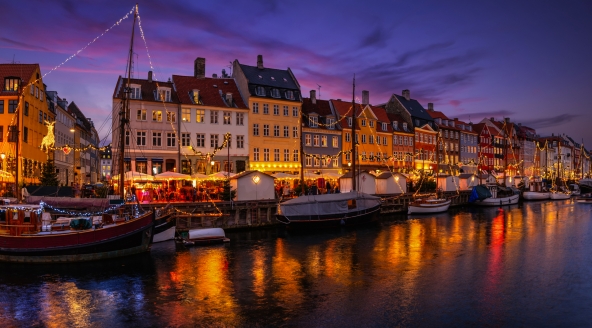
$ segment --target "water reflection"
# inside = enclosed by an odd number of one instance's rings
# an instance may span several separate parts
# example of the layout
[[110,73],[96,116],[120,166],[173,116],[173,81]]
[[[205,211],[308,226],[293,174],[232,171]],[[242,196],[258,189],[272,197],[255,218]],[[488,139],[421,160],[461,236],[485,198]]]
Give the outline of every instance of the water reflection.
[[145,257],[101,264],[39,267],[0,265],[0,319],[4,326],[46,326],[50,327],[117,326],[389,326],[444,325],[586,325],[591,319],[592,285],[586,282],[592,278],[592,256],[589,251],[592,244],[591,206],[580,206],[567,202],[537,202],[500,208],[463,208],[432,216],[386,218],[377,226],[304,235],[282,230],[228,233],[232,243],[226,245],[186,249],[175,247],[174,243],[154,245],[152,252]]

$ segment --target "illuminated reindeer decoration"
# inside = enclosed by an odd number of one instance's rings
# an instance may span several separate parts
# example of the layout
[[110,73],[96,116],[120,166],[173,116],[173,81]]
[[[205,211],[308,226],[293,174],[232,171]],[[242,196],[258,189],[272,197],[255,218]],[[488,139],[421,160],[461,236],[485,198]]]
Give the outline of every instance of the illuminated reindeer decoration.
[[43,137],[40,148],[49,154],[50,150],[54,146],[55,142],[54,129],[55,122],[56,121],[52,122],[45,121],[48,130],[47,135]]

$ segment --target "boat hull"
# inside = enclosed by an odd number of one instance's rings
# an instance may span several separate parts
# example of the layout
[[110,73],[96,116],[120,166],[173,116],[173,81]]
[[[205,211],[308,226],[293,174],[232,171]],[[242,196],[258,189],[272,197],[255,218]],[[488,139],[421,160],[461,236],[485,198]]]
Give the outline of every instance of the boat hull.
[[443,203],[433,204],[426,203],[418,205],[409,205],[408,208],[408,214],[421,214],[436,213],[443,212],[447,211],[451,203],[451,200],[447,200],[447,201]]
[[545,200],[550,198],[550,193],[548,192],[525,191],[524,191],[523,194],[523,198],[526,200]]
[[475,205],[480,206],[497,206],[508,205],[517,204],[519,200],[519,196],[518,194],[507,197],[493,198],[487,198],[483,200],[478,200],[474,202]]
[[563,200],[570,199],[571,197],[571,195],[569,194],[559,192],[557,193],[551,193],[550,195],[550,199],[555,200]]
[[154,232],[153,243],[155,243],[174,239],[176,230],[176,219],[172,213],[161,217],[157,218],[154,223]]
[[364,224],[374,222],[378,219],[378,215],[380,212],[380,205],[367,209],[353,212],[341,213],[336,215],[326,214],[328,215],[306,216],[301,216],[287,217],[281,214],[276,215],[276,219],[281,222],[286,224],[290,229],[310,229],[329,228]]
[[576,200],[577,203],[585,203],[592,204],[592,197],[577,197]]
[[152,239],[153,227],[153,214],[150,212],[138,218],[109,227],[71,232],[58,232],[16,236],[0,235],[0,261],[11,262],[36,263],[64,263],[100,260],[131,255],[148,251]]

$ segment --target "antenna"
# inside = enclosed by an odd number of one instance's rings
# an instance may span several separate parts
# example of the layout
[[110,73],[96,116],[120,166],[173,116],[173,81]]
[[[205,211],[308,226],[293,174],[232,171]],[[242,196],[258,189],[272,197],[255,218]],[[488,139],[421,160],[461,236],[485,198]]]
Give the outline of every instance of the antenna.
[[321,87],[318,83],[317,85],[318,87],[318,99],[322,98],[321,97]]
[[229,75],[232,76],[232,71],[233,63],[230,61],[228,66],[227,66],[229,69]]

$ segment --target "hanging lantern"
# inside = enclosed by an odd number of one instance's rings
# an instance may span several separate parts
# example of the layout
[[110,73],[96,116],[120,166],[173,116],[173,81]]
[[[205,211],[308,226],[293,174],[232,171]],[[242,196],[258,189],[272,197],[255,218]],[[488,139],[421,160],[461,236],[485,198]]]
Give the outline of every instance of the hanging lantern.
[[66,145],[67,146],[62,147],[62,151],[63,151],[65,155],[67,155],[71,152],[72,148]]

